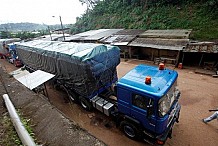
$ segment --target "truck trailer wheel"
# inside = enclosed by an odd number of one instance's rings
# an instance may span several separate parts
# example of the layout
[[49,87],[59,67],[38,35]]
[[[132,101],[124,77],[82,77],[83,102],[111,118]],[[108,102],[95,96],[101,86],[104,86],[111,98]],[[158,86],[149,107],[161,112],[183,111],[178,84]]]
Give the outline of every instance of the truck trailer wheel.
[[131,139],[138,139],[140,137],[140,133],[136,126],[135,126],[131,123],[126,121],[122,121],[121,124],[122,131],[126,134],[125,135]]
[[92,102],[89,102],[86,98],[82,97],[79,97],[80,105],[81,103],[82,107],[88,111],[91,111],[93,107],[91,103]]
[[73,102],[77,102],[78,100],[78,98],[75,93],[74,93],[70,91],[67,92],[69,99]]
[[17,67],[18,67],[16,61],[13,61],[14,66]]

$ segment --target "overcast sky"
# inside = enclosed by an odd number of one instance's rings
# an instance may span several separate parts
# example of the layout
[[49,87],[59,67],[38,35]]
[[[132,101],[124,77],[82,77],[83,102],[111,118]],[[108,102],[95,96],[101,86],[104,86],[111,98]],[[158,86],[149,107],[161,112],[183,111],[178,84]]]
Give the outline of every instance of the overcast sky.
[[[61,16],[63,24],[72,24],[76,22],[76,17],[81,16],[84,12],[86,9],[86,5],[82,6],[82,4],[78,1],[80,0],[0,0],[0,6],[1,4],[0,13],[0,23],[6,23],[29,22],[43,24],[43,23],[48,24],[58,24],[60,23],[59,16]],[[52,17],[52,16],[56,16],[57,17]]]

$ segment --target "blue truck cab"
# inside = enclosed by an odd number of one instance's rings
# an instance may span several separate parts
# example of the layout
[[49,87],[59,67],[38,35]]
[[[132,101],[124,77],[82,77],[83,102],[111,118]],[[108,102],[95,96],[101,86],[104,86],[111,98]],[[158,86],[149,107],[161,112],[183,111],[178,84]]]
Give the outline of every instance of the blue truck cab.
[[169,136],[171,138],[172,128],[176,121],[178,122],[180,110],[181,106],[179,105],[178,100],[180,96],[180,93],[177,87],[177,81],[178,73],[174,70],[167,69],[162,66],[158,67],[149,66],[145,65],[138,65],[118,81],[117,86],[117,91],[118,111],[121,116],[120,124],[125,134],[129,137],[134,139],[139,137],[143,137],[145,141],[154,144],[158,144],[163,145]]

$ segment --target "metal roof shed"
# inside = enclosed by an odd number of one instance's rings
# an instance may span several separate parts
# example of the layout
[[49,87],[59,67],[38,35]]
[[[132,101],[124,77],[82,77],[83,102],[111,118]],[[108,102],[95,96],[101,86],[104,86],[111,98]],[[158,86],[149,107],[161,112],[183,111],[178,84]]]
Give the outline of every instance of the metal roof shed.
[[144,32],[144,30],[132,29],[123,29],[125,30],[121,30],[116,33],[105,39],[103,39],[99,40],[103,43],[119,46],[121,50],[121,54],[126,58],[126,54],[129,58],[133,57],[131,55],[131,48],[127,46],[130,42],[136,38],[137,36],[143,32]]
[[[128,46],[132,47],[136,47],[147,48],[145,49],[140,49],[143,53],[147,52],[147,56],[152,56],[151,59],[151,60],[155,60],[156,57],[162,57],[166,59],[172,60],[178,60],[178,58],[180,51],[184,49],[187,45],[189,43],[189,39],[188,39],[191,32],[192,31],[188,29],[186,30],[184,29],[180,30],[175,29],[177,30],[172,29],[174,30],[148,30],[143,33],[140,34],[138,38],[135,39],[135,40],[128,44]],[[154,50],[155,49],[159,52],[155,54]],[[176,54],[176,52],[178,52],[177,55]],[[175,58],[176,55],[177,56],[176,59]],[[170,54],[172,55],[167,55]],[[149,50],[150,48],[150,52]]]
[[[217,61],[218,53],[218,43],[212,42],[190,42],[185,49],[183,49],[182,63],[184,63],[188,62],[184,60],[184,58],[188,59],[190,62],[199,61],[198,66],[204,65],[208,63],[211,64],[215,64],[210,66],[214,67],[218,67],[218,59]],[[192,57],[193,55],[194,57],[194,58]],[[206,66],[205,68],[207,68]]]
[[198,52],[213,53],[218,53],[218,43],[210,42],[198,42],[194,43],[189,43],[185,49],[184,48],[183,52]]

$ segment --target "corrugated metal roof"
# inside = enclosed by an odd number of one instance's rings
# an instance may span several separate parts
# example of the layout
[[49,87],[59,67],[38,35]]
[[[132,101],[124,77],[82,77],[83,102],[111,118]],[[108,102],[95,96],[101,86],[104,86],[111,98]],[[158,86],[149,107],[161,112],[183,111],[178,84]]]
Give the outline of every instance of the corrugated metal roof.
[[126,30],[121,30],[116,33],[115,33],[112,35],[110,37],[101,39],[100,42],[109,44],[116,45],[124,46],[128,45],[128,43],[132,41],[135,37],[143,32],[144,32],[144,30],[132,29],[124,29]]
[[95,35],[102,32],[109,30],[110,29],[99,29],[97,30],[93,30],[87,31],[82,33],[76,34],[75,35],[83,37],[87,37],[93,35]]
[[185,49],[184,48],[183,52],[198,52],[213,53],[218,53],[218,43],[210,42],[199,42],[195,43],[189,43]]
[[126,45],[134,39],[135,37],[145,31],[143,30],[131,29],[127,29],[125,30],[121,30],[116,33],[105,39],[101,39],[100,41],[104,43],[107,43],[115,45]]
[[96,30],[92,30],[81,33],[76,34],[69,37],[64,40],[67,41],[82,41],[86,39],[84,38],[91,36],[91,35],[95,35],[102,32],[109,30],[110,29],[100,29]]
[[116,34],[115,32],[115,35],[138,35],[144,32],[146,30],[134,29],[125,29],[120,31],[119,30]]
[[117,43],[121,43],[126,42],[127,44],[131,41],[137,36],[134,35],[113,35],[109,37],[108,38],[103,40],[103,42],[101,39],[101,42],[106,43],[113,44]]
[[[50,35],[46,35],[35,38],[32,40],[40,40],[47,41],[51,41],[52,38],[53,41],[57,41],[59,38],[63,38],[63,34],[52,34]],[[68,37],[71,35],[65,33],[64,35],[66,39]]]
[[192,30],[190,29],[172,29],[170,30],[148,30],[141,34],[140,33],[140,37],[144,37],[148,38],[146,37],[153,38],[173,38],[180,39],[178,38],[183,39],[188,39],[190,34]]
[[189,39],[170,39],[154,38],[136,38],[134,41],[127,45],[130,46],[147,47],[158,49],[176,50],[181,50],[189,43]]
[[108,29],[106,30],[93,35],[91,35],[85,38],[85,40],[99,40],[103,38],[106,38],[115,33],[121,30],[124,30],[122,29]]
[[111,35],[123,29],[99,29],[97,30],[92,30],[77,34],[74,35],[70,37],[66,38],[66,41],[97,41],[103,38],[106,38]]

